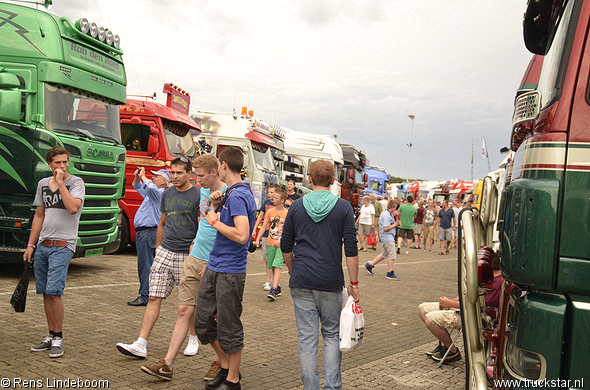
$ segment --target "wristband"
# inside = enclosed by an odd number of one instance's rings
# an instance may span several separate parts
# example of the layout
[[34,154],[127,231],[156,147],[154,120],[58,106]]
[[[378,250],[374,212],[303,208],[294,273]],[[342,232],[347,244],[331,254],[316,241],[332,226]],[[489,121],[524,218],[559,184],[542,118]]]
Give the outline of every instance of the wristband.
[[219,219],[216,219],[212,221],[211,224],[212,228],[218,221],[219,223]]
[[37,248],[36,247],[34,244],[27,244],[27,247]]
[[359,281],[354,282],[350,281],[350,285],[354,287],[354,286],[358,286],[359,282]]
[[351,283],[350,287],[354,289],[358,289],[359,288],[357,283],[357,285],[352,285]]

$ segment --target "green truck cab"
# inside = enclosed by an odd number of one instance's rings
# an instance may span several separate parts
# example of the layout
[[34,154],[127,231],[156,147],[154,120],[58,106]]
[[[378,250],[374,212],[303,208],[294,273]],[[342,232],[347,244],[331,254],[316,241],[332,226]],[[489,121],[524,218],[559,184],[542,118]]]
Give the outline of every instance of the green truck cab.
[[86,191],[84,205],[80,221],[76,253],[77,257],[109,253],[117,249],[119,237],[119,210],[117,200],[122,197],[125,174],[125,148],[121,145],[118,106],[126,102],[126,78],[119,36],[83,18],[74,23],[68,19],[29,7],[0,2],[0,137],[0,262],[22,261],[22,254],[25,250],[35,209],[33,202],[38,181],[52,174],[45,160],[46,151],[57,144],[71,152],[69,173],[80,177],[85,181]]
[[[527,72],[533,85],[523,82],[516,98],[510,142],[514,157],[507,167],[508,174],[502,193],[496,190],[488,176],[484,179],[481,210],[463,210],[460,224],[462,245],[459,258],[459,280],[467,368],[466,389],[500,388],[505,389],[554,388],[565,389],[590,389],[590,285],[588,281],[590,273],[590,128],[588,120],[590,116],[590,0],[529,0],[523,23],[525,45],[534,55],[543,56],[540,72],[534,72],[535,63],[540,64],[541,58],[533,58]],[[497,250],[504,279],[499,307],[493,311],[481,305],[484,261],[477,251],[480,246],[489,246],[495,219],[501,245]]]

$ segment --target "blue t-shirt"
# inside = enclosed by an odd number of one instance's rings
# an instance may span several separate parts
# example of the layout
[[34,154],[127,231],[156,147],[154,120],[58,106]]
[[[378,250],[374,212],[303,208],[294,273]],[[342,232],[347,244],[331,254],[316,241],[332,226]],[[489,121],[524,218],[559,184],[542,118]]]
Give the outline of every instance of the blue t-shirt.
[[[217,231],[217,230],[210,225],[206,220],[206,216],[208,212],[215,209],[210,202],[210,197],[211,189],[201,188],[200,195],[200,220],[192,251],[191,252],[191,256],[204,261],[208,261],[210,253],[213,247]],[[222,192],[228,188],[225,184],[221,190]]]
[[[209,260],[207,267],[216,272],[229,273],[245,273],[246,269],[248,250],[250,239],[244,244],[238,243],[229,239],[219,232],[217,232],[213,248],[210,253]],[[220,211],[220,222],[228,226],[235,227],[233,216],[247,216],[249,221],[249,237],[251,237],[256,219],[256,215],[257,207],[249,183],[239,183],[235,184],[229,188],[227,193],[233,189]]]
[[385,232],[384,227],[388,227],[392,225],[396,222],[394,216],[386,209],[379,218],[379,234],[382,244],[391,241],[395,241],[396,230],[395,226],[393,229],[386,231]]
[[440,217],[440,228],[444,229],[448,229],[452,228],[452,220],[455,216],[454,212],[452,208],[449,208],[446,212],[442,207],[438,214],[439,219]]

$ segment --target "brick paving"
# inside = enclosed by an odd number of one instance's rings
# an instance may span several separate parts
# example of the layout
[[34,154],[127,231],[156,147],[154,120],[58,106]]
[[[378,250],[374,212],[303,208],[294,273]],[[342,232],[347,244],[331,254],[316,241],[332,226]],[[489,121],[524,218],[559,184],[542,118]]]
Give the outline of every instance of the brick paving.
[[[114,346],[118,342],[130,343],[138,338],[144,307],[130,307],[125,303],[136,298],[138,287],[135,252],[130,249],[122,254],[72,260],[66,285],[64,334],[65,355],[58,359],[50,359],[47,352],[32,353],[28,350],[47,334],[42,299],[34,293],[34,280],[30,285],[26,313],[15,313],[8,302],[20,275],[20,267],[3,265],[0,269],[0,325],[3,330],[0,334],[0,379],[11,381],[8,388],[15,388],[13,380],[31,380],[39,388],[60,388],[58,380],[107,381],[110,389],[204,389],[203,377],[215,355],[209,346],[201,346],[197,356],[187,357],[180,355],[174,365],[174,379],[170,382],[159,380],[140,371],[139,367],[144,364],[152,365],[165,356],[176,318],[178,298],[175,291],[162,305],[162,310],[148,343],[148,357],[144,360],[129,358],[119,353]],[[442,295],[454,298],[457,294],[456,248],[449,257],[416,250],[398,255],[395,271],[402,281],[386,280],[386,260],[374,268],[375,276],[370,276],[363,268],[359,270],[361,302],[365,315],[366,329],[364,344],[357,350],[343,354],[342,366],[344,389],[464,389],[464,361],[454,362],[437,369],[435,363],[423,353],[435,347],[435,340],[425,328],[417,314],[417,304],[436,300]],[[300,379],[295,322],[286,271],[282,277],[283,296],[270,303],[261,287],[265,280],[265,270],[258,250],[249,257],[242,319],[245,327],[245,345],[241,368],[243,389],[303,389]],[[360,252],[360,266],[374,258],[379,251]]]

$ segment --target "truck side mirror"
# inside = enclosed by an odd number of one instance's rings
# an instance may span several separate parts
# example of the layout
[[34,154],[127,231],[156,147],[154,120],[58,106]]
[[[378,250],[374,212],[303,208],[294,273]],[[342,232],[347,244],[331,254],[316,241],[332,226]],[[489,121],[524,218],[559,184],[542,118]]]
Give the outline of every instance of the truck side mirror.
[[14,90],[11,88],[19,88],[21,84],[18,78],[15,74],[6,72],[0,72],[0,98],[0,106],[2,109],[0,112],[0,119],[12,122],[19,122],[21,117],[21,102],[22,104],[21,93],[19,90]]
[[160,142],[158,136],[158,132],[157,128],[151,127],[150,130],[151,135],[150,133],[148,144],[148,155],[155,157],[155,155],[159,152],[160,148]]

